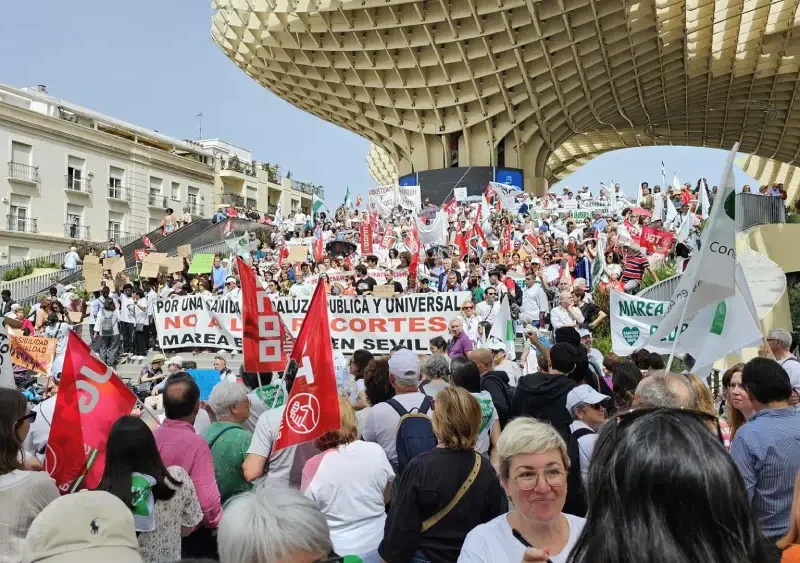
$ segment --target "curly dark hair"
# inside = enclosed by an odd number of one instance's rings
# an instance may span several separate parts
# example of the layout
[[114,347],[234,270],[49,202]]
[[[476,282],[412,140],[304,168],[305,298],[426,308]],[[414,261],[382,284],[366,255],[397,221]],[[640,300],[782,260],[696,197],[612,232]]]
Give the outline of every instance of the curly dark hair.
[[389,368],[388,366],[389,356],[383,356],[372,359],[364,370],[364,377],[365,393],[370,405],[375,405],[379,403],[387,401],[393,397],[396,393],[389,380]]

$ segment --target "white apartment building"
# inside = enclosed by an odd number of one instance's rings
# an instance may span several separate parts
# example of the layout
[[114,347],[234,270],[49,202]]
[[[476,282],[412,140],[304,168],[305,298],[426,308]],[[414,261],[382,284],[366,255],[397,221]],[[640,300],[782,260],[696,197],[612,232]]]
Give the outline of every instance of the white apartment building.
[[0,161],[6,160],[5,176],[0,167],[0,263],[9,263],[65,250],[76,240],[102,242],[114,238],[122,242],[158,228],[167,206],[179,213],[187,207],[195,219],[209,217],[212,212],[211,194],[217,183],[213,153],[194,142],[179,140],[105,116],[49,95],[43,86],[36,89],[17,89],[0,84]]

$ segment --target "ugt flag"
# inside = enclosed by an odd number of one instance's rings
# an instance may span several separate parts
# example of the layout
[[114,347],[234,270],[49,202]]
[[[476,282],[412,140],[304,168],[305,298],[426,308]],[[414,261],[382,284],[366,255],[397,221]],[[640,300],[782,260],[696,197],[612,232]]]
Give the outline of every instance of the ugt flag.
[[241,258],[237,256],[237,266],[241,282],[243,326],[243,340],[244,368],[246,372],[255,373],[274,371],[283,371],[289,359],[289,354],[294,341],[289,331],[282,321],[279,314],[273,310],[272,303],[268,295],[257,284],[253,270]]
[[295,378],[283,414],[273,451],[314,440],[326,433],[340,428],[340,418],[337,385],[331,343],[327,302],[324,283],[318,283],[310,303],[291,355],[291,359],[285,370],[285,378]]
[[74,332],[70,332],[61,378],[45,456],[45,468],[56,483],[62,494],[73,492],[83,488],[93,489],[98,485],[104,470],[104,460],[107,437],[114,422],[122,416],[130,414],[136,402],[136,397],[117,376],[113,369],[91,354],[89,347]]

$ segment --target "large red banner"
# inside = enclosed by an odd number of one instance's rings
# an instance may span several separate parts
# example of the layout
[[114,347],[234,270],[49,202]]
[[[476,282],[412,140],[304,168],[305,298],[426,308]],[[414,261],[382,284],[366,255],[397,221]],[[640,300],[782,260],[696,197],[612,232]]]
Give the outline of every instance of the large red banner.
[[675,234],[655,228],[651,226],[644,226],[641,231],[640,244],[648,253],[668,254],[674,241]]
[[633,243],[642,246],[640,241],[642,232],[642,227],[633,224],[626,219],[623,223],[627,229],[629,233]]
[[74,332],[70,332],[65,360],[63,366],[45,457],[45,468],[56,483],[62,494],[76,491],[82,488],[94,489],[99,483],[104,470],[106,442],[112,426],[120,417],[131,413],[137,399],[112,369],[91,353],[89,347]]
[[373,231],[371,222],[365,221],[360,224],[360,235],[361,255],[363,256],[373,254]]
[[256,373],[272,371],[283,371],[289,359],[289,355],[294,341],[281,319],[279,314],[273,310],[272,302],[264,290],[258,287],[253,270],[238,256],[237,265],[241,282],[242,302],[244,371],[251,373]]
[[284,448],[315,440],[326,433],[340,428],[340,419],[337,386],[333,360],[327,302],[324,284],[318,283],[310,303],[291,355],[291,360],[286,367],[285,378],[293,378],[293,382],[283,415],[274,446],[274,453]]

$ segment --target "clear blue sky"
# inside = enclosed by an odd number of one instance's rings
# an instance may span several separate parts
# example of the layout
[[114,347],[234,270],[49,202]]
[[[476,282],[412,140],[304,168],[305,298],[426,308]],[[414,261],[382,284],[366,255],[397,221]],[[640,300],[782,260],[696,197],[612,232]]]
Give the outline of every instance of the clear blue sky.
[[[198,112],[203,112],[203,137],[220,138],[251,150],[257,160],[278,163],[297,179],[324,185],[329,206],[342,200],[347,185],[354,194],[363,193],[374,183],[368,174],[365,158],[368,148],[367,140],[291,106],[249,78],[223,54],[210,37],[211,0],[137,0],[130,2],[87,0],[68,2],[61,0],[0,0],[0,82],[18,87],[45,84],[51,94],[92,109],[179,138],[198,138]],[[721,150],[668,148],[622,150],[599,157],[560,183],[576,188],[587,183],[595,192],[600,181],[619,181],[626,192],[634,192],[638,182],[660,183],[660,161],[665,160],[669,182],[676,169],[681,180],[695,182],[700,175],[708,178],[709,185],[717,184],[725,156]],[[736,184],[756,183],[739,171]]]

